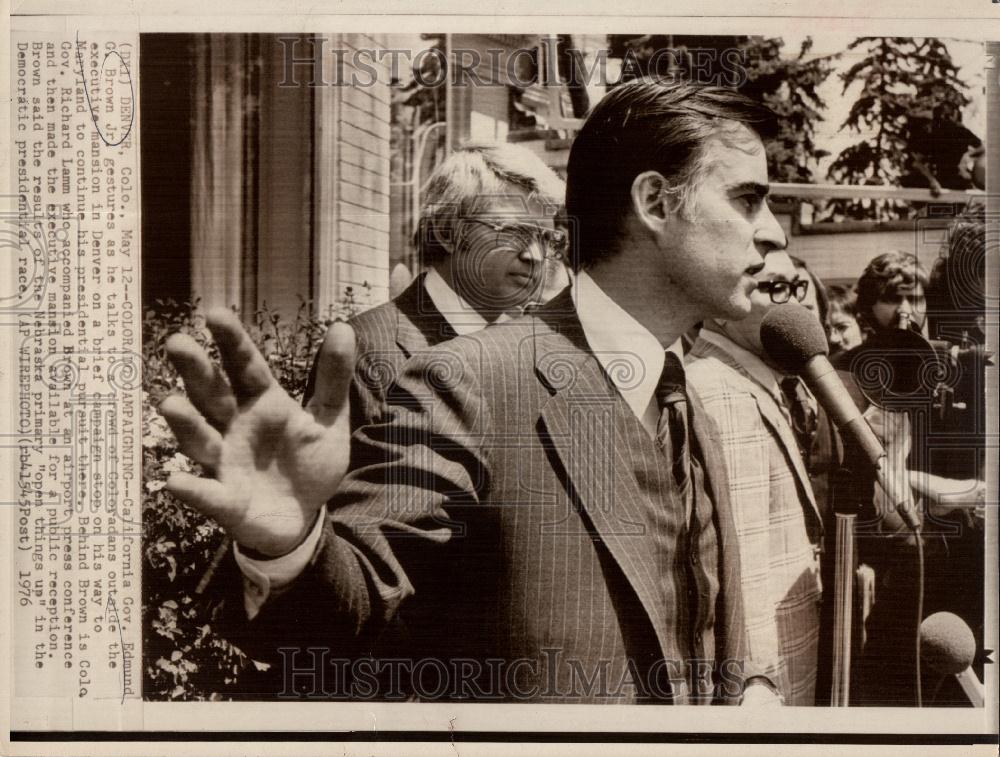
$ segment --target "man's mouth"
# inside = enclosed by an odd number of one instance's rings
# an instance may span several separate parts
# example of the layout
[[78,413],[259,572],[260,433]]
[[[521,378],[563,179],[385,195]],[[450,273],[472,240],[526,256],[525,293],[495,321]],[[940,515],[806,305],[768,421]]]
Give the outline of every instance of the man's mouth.
[[754,265],[747,268],[746,271],[747,275],[754,276],[758,273],[764,269],[765,265],[764,260],[759,263]]

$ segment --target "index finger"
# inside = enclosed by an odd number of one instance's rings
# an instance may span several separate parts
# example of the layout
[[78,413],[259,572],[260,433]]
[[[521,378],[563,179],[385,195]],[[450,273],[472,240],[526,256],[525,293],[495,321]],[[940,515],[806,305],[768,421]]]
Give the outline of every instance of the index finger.
[[224,368],[237,400],[242,403],[255,398],[262,394],[274,384],[275,380],[266,361],[247,334],[236,314],[229,310],[220,308],[210,311],[206,317],[207,325],[217,343]]

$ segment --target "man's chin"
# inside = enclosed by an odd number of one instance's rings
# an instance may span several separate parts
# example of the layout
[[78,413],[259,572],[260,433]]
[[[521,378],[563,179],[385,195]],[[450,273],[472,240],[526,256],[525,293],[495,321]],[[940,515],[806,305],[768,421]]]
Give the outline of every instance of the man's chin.
[[518,286],[513,287],[504,299],[504,302],[509,303],[513,306],[520,306],[535,301],[539,298],[541,291],[540,281],[522,279],[518,281]]
[[752,309],[752,304],[748,296],[741,295],[728,303],[727,312],[718,318],[723,320],[736,321],[746,318],[750,313]]

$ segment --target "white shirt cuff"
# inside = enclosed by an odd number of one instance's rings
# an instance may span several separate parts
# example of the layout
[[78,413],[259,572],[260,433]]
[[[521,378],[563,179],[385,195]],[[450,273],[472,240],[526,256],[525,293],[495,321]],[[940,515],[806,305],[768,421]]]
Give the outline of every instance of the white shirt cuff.
[[253,619],[269,598],[278,596],[289,588],[310,563],[320,541],[326,516],[325,505],[319,513],[313,528],[303,542],[293,551],[285,555],[269,560],[259,560],[251,558],[241,552],[237,544],[233,542],[235,560],[243,575],[244,605],[249,619]]

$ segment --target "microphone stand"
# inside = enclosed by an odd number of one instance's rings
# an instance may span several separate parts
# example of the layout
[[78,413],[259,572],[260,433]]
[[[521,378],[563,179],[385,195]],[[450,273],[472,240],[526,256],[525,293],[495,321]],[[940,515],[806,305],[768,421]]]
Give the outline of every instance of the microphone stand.
[[833,623],[833,645],[831,707],[849,707],[849,699],[852,656],[854,589],[857,561],[855,527],[859,507],[855,504],[853,498],[842,498],[847,502],[837,502],[835,516],[836,529],[834,576]]
[[[895,398],[914,399],[924,387],[911,383],[923,375],[923,369],[928,360],[937,360],[937,354],[906,313],[898,313],[896,328],[875,332],[859,350],[867,350],[870,359],[883,362],[887,356],[894,358],[895,371],[888,385],[865,374],[860,352],[849,368],[853,380],[867,401],[890,412]],[[855,602],[854,597],[857,556],[855,536],[856,521],[860,506],[856,497],[836,497],[834,505],[836,521],[836,539],[834,573],[833,638],[831,706],[849,706]],[[919,526],[903,518],[915,532],[920,573],[918,592],[918,612],[922,612],[923,588],[923,554]],[[917,637],[917,673],[916,690],[918,706],[921,702],[919,659],[919,637]],[[907,485],[904,490],[894,487],[885,493],[889,497],[909,494]],[[857,473],[867,468],[862,465],[847,464]],[[889,464],[884,456],[876,466],[876,475],[879,466]],[[894,500],[889,504],[897,511],[901,503]],[[862,401],[855,397],[858,409],[862,410]]]

